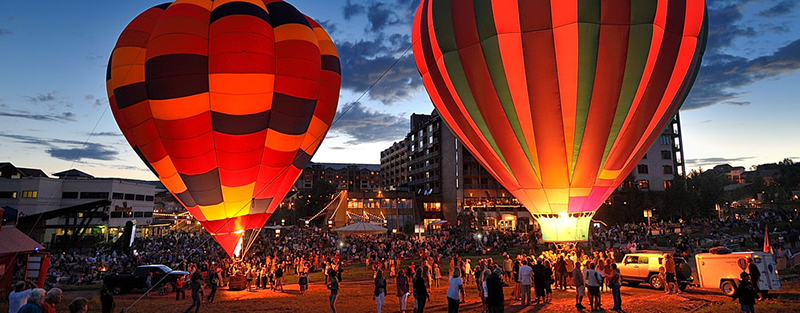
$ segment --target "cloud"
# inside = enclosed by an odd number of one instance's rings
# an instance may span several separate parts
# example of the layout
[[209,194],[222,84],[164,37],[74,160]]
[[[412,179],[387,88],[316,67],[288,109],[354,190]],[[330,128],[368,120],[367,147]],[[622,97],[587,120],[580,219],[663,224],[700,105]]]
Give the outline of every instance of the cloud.
[[[410,98],[415,91],[421,87],[422,82],[411,53],[407,53],[402,59],[396,60],[410,45],[410,36],[406,35],[395,34],[388,37],[380,37],[374,40],[363,40],[355,42],[345,41],[337,41],[337,47],[341,58],[343,75],[342,88],[357,93],[362,93],[375,84],[369,92],[369,98],[388,105]],[[390,71],[385,71],[397,61]]]
[[780,48],[772,54],[751,59],[725,54],[712,54],[706,56],[694,86],[682,109],[687,110],[695,109],[717,104],[745,105],[750,103],[742,101],[733,101],[745,92],[740,91],[744,87],[766,79],[773,79],[785,74],[789,74],[800,70],[800,38]]
[[95,61],[105,59],[106,57],[102,55],[94,53],[95,52],[90,52],[88,56],[85,58],[89,61]]
[[742,37],[756,37],[759,33],[752,27],[743,27],[737,24],[743,19],[742,9],[744,4],[729,5],[719,9],[709,9],[709,30],[707,44],[707,52],[715,53],[725,48],[730,47],[737,38]]
[[92,136],[105,137],[117,137],[122,136],[122,134],[118,132],[99,132],[91,134]]
[[751,104],[751,102],[747,101],[727,101],[723,103],[726,104],[738,106],[746,106]]
[[336,23],[331,21],[332,20],[327,20],[323,21],[318,21],[318,22],[328,34],[333,34],[338,30],[337,25]]
[[[345,143],[352,145],[388,141],[394,141],[405,136],[408,132],[409,123],[408,119],[401,116],[381,112],[364,106],[358,102],[354,102],[347,105],[337,112],[338,119],[332,127],[331,132],[343,134],[353,138]],[[351,109],[347,110],[351,105]]]
[[356,16],[365,12],[365,8],[363,5],[359,4],[353,4],[351,0],[347,0],[343,8],[343,16],[345,20],[349,20],[354,16]]
[[105,161],[114,160],[119,153],[113,147],[102,144],[90,142],[84,142],[52,138],[44,138],[22,135],[9,134],[0,132],[0,137],[4,137],[15,141],[22,144],[47,147],[45,151],[53,158],[69,161],[80,161],[85,159],[89,159]]
[[791,13],[794,8],[798,5],[798,0],[784,0],[779,2],[773,6],[767,9],[763,10],[758,13],[759,16],[770,18],[782,16]]
[[47,102],[56,100],[55,95],[58,92],[55,90],[51,92],[47,92],[46,94],[37,94],[33,96],[23,96],[28,99],[28,101],[32,103]]
[[695,167],[711,168],[717,165],[734,163],[737,162],[742,162],[756,157],[737,157],[733,158],[715,157],[710,158],[706,158],[688,159],[685,160],[688,167],[694,168]]
[[0,37],[12,35],[14,33],[9,30],[5,28],[0,28]]
[[0,117],[20,118],[39,121],[58,122],[72,121],[76,121],[76,115],[71,112],[64,112],[60,114],[34,114],[24,111],[15,110],[16,113],[8,112],[0,112]]
[[98,98],[91,94],[88,94],[84,96],[84,100],[94,105],[94,106],[101,107],[108,105],[108,100],[104,97],[102,97]]
[[383,30],[387,26],[393,24],[397,24],[400,20],[391,20],[391,16],[394,10],[388,5],[384,3],[378,2],[372,4],[367,12],[367,16],[370,26],[370,30],[374,32],[378,32]]

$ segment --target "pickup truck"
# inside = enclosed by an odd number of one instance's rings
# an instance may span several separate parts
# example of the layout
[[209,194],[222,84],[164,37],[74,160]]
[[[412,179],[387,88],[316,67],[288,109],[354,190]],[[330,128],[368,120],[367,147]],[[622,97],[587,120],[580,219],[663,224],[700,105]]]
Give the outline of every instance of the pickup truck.
[[147,289],[146,281],[151,272],[153,275],[151,281],[155,288],[164,289],[163,291],[167,293],[174,291],[177,279],[183,279],[189,272],[173,270],[165,265],[154,264],[152,265],[146,265],[138,266],[132,274],[125,274],[115,273],[106,275],[103,279],[104,287],[114,294],[120,294],[128,292],[134,289]]

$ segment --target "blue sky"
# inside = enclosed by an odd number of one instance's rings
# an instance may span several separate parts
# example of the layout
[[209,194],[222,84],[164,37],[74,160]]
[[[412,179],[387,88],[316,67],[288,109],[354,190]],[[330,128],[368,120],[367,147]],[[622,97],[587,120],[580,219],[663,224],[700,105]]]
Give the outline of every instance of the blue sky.
[[[0,5],[0,135],[0,162],[11,162],[18,166],[40,168],[51,173],[74,167],[94,175],[155,179],[125,141],[106,107],[105,70],[108,56],[122,30],[133,17],[160,1],[92,1],[70,2],[2,1]],[[739,1],[713,0],[709,2],[711,31],[704,64],[694,88],[681,112],[686,160],[689,168],[708,167],[722,163],[746,166],[792,158],[800,162],[800,105],[800,0],[769,1],[763,0]],[[321,22],[335,41],[341,57],[343,74],[340,110],[349,107],[410,45],[410,31],[417,0],[295,0],[290,2],[301,11]],[[344,115],[332,129],[313,161],[332,162],[379,163],[379,151],[406,135],[410,113],[430,113],[433,107],[423,89],[410,51],[379,83]]]

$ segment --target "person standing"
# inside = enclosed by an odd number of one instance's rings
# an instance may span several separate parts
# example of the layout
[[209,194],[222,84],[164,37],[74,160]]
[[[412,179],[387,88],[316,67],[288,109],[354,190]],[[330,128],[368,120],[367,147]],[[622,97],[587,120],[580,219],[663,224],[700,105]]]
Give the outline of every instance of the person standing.
[[533,284],[535,289],[535,293],[537,297],[535,304],[544,304],[546,296],[546,289],[545,287],[547,279],[546,274],[546,269],[542,262],[540,258],[532,268],[534,281],[533,280]]
[[213,270],[213,269],[209,271],[209,276],[208,274],[210,288],[211,290],[208,297],[207,298],[207,302],[212,303],[214,302],[217,289],[221,279],[220,278],[220,271],[219,269]]
[[758,284],[761,275],[760,271],[752,258],[748,258],[748,270],[750,279],[750,283],[753,289],[758,295],[758,300],[763,300],[764,298],[763,292],[760,289]]
[[413,281],[413,286],[415,294],[415,299],[417,304],[415,313],[424,313],[424,308],[426,303],[430,297],[427,289],[426,278],[424,277],[422,268],[418,268]]
[[666,282],[665,287],[667,291],[667,294],[676,293],[680,294],[680,290],[677,286],[676,277],[676,268],[674,260],[671,254],[668,253],[664,255],[665,262],[664,260],[664,265],[666,273]]
[[62,301],[63,295],[63,291],[59,288],[53,288],[46,293],[45,301],[43,302],[42,309],[44,313],[56,313],[56,309],[58,304]]
[[512,280],[513,262],[508,254],[507,256],[506,254],[503,264],[504,275],[505,275],[504,280],[507,284],[508,283]]
[[461,276],[461,269],[455,268],[452,275],[449,279],[449,284],[447,292],[448,313],[456,313],[459,311],[460,301],[461,296],[464,295],[463,281],[460,276]]
[[185,300],[185,293],[184,289],[185,279],[185,275],[182,275],[177,278],[175,283],[176,301],[181,300],[181,295],[183,300]]
[[585,279],[581,269],[582,264],[576,260],[574,268],[572,272],[573,281],[576,291],[576,307],[580,310],[585,309],[585,306],[582,305],[582,300],[585,294]]
[[189,313],[195,307],[195,313],[199,312],[201,304],[202,296],[202,278],[198,271],[192,275],[191,280],[190,287],[192,291],[192,303],[183,313]]
[[603,281],[601,274],[595,270],[596,266],[594,263],[590,263],[589,269],[586,273],[586,286],[589,291],[590,301],[590,306],[592,311],[602,310],[601,302],[600,287]]
[[610,266],[611,270],[610,274],[607,278],[608,286],[611,290],[614,304],[611,310],[619,312],[624,312],[621,307],[621,295],[620,291],[621,287],[621,275],[616,263],[611,263]]
[[487,294],[487,301],[489,309],[489,313],[504,313],[504,302],[503,287],[502,270],[497,266],[492,273],[485,279],[485,286]]
[[146,278],[145,285],[146,283],[147,292],[146,290],[146,295],[149,299],[150,295],[150,291],[152,287],[152,284],[153,274],[151,271]]
[[330,295],[329,298],[330,302],[330,306],[332,313],[336,313],[335,303],[338,296],[339,288],[339,281],[334,270],[331,269],[328,274],[330,281],[326,286],[330,291]]
[[521,287],[521,304],[524,306],[530,305],[531,301],[531,289],[533,274],[532,268],[528,264],[528,260],[523,260],[522,262],[523,266],[519,268],[519,279]]
[[555,264],[555,271],[557,284],[557,288],[562,290],[566,290],[567,269],[567,265],[563,255],[561,255],[558,260]]
[[751,278],[746,272],[742,272],[740,275],[741,280],[740,284],[733,294],[732,301],[736,301],[738,298],[742,312],[749,313],[755,313],[755,300],[758,295],[757,291],[750,282]]
[[514,282],[514,289],[512,295],[515,301],[519,301],[521,300],[520,295],[521,297],[521,287],[519,277],[520,263],[519,261],[515,261],[512,270],[512,275]]
[[25,306],[29,293],[37,286],[32,281],[28,280],[18,281],[14,286],[13,291],[9,294],[8,298],[9,308],[9,313],[17,313],[21,307]]
[[280,288],[280,292],[284,292],[283,285],[283,280],[284,272],[283,267],[284,266],[280,265],[275,269],[275,280],[276,284],[274,288],[276,292],[278,288]]
[[382,312],[382,308],[384,304],[386,292],[387,283],[385,278],[384,278],[381,270],[377,270],[374,282],[374,287],[373,300],[375,300],[377,304],[377,312],[380,313]]
[[30,291],[27,298],[27,303],[19,309],[18,313],[43,313],[42,307],[44,304],[46,293],[44,289],[39,288],[35,288]]
[[400,312],[405,312],[406,306],[407,298],[409,294],[409,286],[408,277],[405,270],[400,270],[396,279],[397,295],[400,306]]
[[111,313],[114,311],[115,307],[115,302],[113,297],[109,292],[107,289],[103,288],[100,292],[101,310],[102,313]]
[[298,279],[299,288],[302,295],[306,295],[307,293],[308,286],[309,282],[309,277],[308,272],[302,269],[299,270],[301,270],[300,275]]

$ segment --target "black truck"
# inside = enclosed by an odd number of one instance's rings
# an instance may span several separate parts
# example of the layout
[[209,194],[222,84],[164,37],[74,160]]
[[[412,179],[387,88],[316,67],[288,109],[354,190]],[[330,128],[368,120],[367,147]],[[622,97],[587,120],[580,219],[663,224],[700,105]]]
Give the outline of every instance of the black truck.
[[106,275],[103,279],[104,287],[114,294],[119,294],[129,292],[135,289],[147,289],[147,279],[151,272],[153,274],[151,284],[160,292],[168,293],[174,291],[177,279],[182,279],[190,273],[183,271],[176,271],[164,265],[156,264],[151,265],[146,265],[138,266],[132,274],[126,274],[114,273]]

